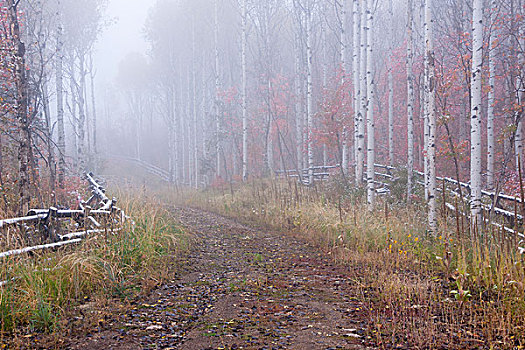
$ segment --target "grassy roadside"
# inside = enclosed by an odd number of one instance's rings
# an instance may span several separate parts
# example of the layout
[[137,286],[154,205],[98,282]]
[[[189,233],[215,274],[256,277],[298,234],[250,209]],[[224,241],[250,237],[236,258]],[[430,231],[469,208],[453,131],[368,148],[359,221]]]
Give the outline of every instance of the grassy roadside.
[[72,319],[77,320],[79,325],[87,329],[103,321],[103,310],[113,304],[122,306],[137,296],[148,291],[174,275],[173,261],[181,256],[189,248],[190,242],[189,236],[178,224],[172,214],[167,211],[165,206],[154,199],[143,196],[119,193],[120,205],[134,220],[135,226],[128,224],[121,232],[105,236],[104,234],[93,236],[76,246],[52,251],[47,251],[32,257],[22,256],[2,261],[0,273],[4,279],[14,279],[0,288],[0,322],[2,339],[14,347],[18,347],[36,334],[64,335],[72,331]]
[[380,202],[376,211],[370,212],[360,203],[366,203],[362,192],[346,190],[333,183],[311,188],[297,186],[293,183],[266,180],[235,187],[210,189],[202,192],[188,192],[184,197],[187,204],[216,212],[242,221],[300,235],[322,248],[337,261],[349,266],[349,277],[354,281],[356,295],[367,302],[367,307],[360,312],[368,321],[368,337],[382,348],[408,347],[417,348],[519,349],[525,345],[525,308],[524,293],[525,273],[522,258],[509,243],[472,242],[468,234],[463,234],[453,218],[442,218],[439,233],[431,237],[426,234],[422,208],[401,204]]

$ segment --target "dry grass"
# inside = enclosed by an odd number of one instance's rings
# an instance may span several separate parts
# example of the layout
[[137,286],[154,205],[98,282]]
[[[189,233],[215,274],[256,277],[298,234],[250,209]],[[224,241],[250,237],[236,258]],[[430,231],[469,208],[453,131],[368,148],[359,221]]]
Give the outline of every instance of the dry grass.
[[366,301],[367,307],[362,311],[368,322],[368,338],[383,349],[397,346],[422,349],[435,348],[494,348],[522,348],[525,344],[525,274],[522,256],[517,253],[516,247],[497,239],[499,233],[487,234],[480,241],[472,242],[469,234],[458,230],[455,219],[451,217],[441,218],[439,234],[428,237],[424,223],[424,209],[417,205],[409,206],[380,201],[375,212],[369,212],[361,203],[366,203],[359,191],[348,191],[333,184],[326,184],[311,188],[296,186],[293,182],[261,180],[233,189],[212,189],[201,192],[188,192],[181,196],[187,204],[201,207],[244,221],[302,235],[323,249],[337,261],[351,266],[349,276],[355,283],[354,293]]
[[137,195],[119,193],[122,208],[134,219],[135,227],[130,223],[119,232],[114,234],[92,236],[76,246],[60,249],[56,251],[47,251],[31,257],[21,256],[2,261],[0,273],[1,279],[11,281],[0,288],[0,327],[3,335],[22,334],[29,331],[40,332],[58,332],[69,316],[78,312],[77,306],[86,303],[96,303],[103,304],[110,300],[125,302],[154,287],[173,274],[173,261],[188,248],[189,240],[187,235],[161,203],[153,199]]

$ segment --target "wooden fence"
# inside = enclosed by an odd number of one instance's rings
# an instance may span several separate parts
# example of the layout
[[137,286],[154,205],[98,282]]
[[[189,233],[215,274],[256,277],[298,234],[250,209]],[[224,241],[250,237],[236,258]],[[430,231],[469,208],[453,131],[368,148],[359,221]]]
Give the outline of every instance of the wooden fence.
[[105,157],[109,159],[113,159],[120,160],[132,163],[137,165],[145,170],[150,173],[158,177],[162,180],[166,182],[170,182],[170,176],[169,172],[159,167],[149,163],[143,160],[131,157],[114,155],[106,155]]
[[[79,208],[72,210],[60,210],[54,207],[46,209],[31,209],[25,217],[12,218],[0,220],[0,230],[6,230],[14,228],[25,234],[29,241],[37,239],[45,243],[11,250],[0,253],[1,258],[33,252],[39,250],[50,249],[81,242],[83,238],[90,234],[115,232],[121,229],[126,220],[130,219],[123,210],[116,206],[117,202],[115,198],[109,198],[105,193],[105,188],[97,181],[92,173],[88,173],[85,177],[91,196],[87,201],[80,201]],[[77,228],[71,232],[66,230],[67,226]]]
[[[482,190],[482,199],[483,219],[485,224],[492,225],[498,230],[502,230],[506,234],[510,234],[521,239],[525,239],[522,229],[524,222],[522,212],[525,208],[520,198],[499,192],[496,199],[496,193],[486,190]],[[438,186],[437,190],[440,195],[443,208],[447,211],[444,215],[453,215],[469,216],[468,209],[466,213],[464,208],[469,208],[470,198],[470,184],[458,181],[449,177],[437,177]],[[380,164],[375,164],[376,186],[376,192],[381,195],[388,195],[391,191],[391,187],[397,181],[396,174],[403,169]],[[327,180],[331,175],[340,174],[340,165],[333,166],[317,166],[313,167],[315,180]],[[285,177],[300,178],[298,170],[290,170],[284,171],[280,170],[275,172],[276,176],[281,177]],[[414,184],[418,186],[422,191],[424,188],[424,173],[415,170]],[[308,175],[310,168],[300,171],[304,184],[308,185]],[[365,177],[366,175],[366,164],[365,166]],[[362,180],[366,181],[366,177]]]

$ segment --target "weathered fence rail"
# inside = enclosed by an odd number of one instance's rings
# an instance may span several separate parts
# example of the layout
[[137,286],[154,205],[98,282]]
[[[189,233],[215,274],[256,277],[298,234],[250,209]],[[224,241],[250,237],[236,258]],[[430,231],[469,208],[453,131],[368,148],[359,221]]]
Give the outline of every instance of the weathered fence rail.
[[[277,177],[282,177],[299,178],[300,173],[304,184],[309,185],[308,179],[310,170],[313,170],[313,174],[314,180],[325,180],[335,173],[340,172],[341,167],[338,163],[337,165],[327,166],[329,165],[316,166],[298,171],[297,169],[283,170],[277,170],[274,172]],[[388,166],[376,164],[375,167],[382,170],[382,172],[375,171],[375,175],[379,178],[391,180],[393,179],[392,171],[396,168]],[[381,195],[390,192],[389,185],[387,182],[375,180],[375,184],[377,185],[376,192]],[[366,178],[364,178],[365,182]]]
[[[0,259],[16,255],[33,252],[39,250],[50,249],[81,242],[83,238],[91,234],[114,232],[118,231],[122,228],[125,221],[129,219],[122,209],[116,206],[117,202],[115,198],[110,199],[105,193],[105,188],[97,181],[92,173],[87,173],[86,178],[92,196],[86,201],[80,201],[78,209],[64,210],[53,207],[46,209],[31,209],[25,217],[12,218],[0,220],[0,229],[14,227],[24,232],[32,231],[40,236],[39,238],[47,242],[27,247],[0,252]],[[70,220],[69,224],[75,228],[74,232],[69,232],[64,225],[66,220]]]
[[[512,234],[525,239],[525,235],[521,231],[524,224],[524,218],[521,213],[521,209],[523,205],[521,198],[516,197],[503,193],[498,193],[495,202],[496,193],[486,190],[482,191],[484,222],[508,234]],[[441,195],[444,207],[447,208],[450,214],[468,216],[469,212],[465,213],[463,208],[468,207],[470,198],[470,184],[458,181],[449,177],[438,177],[435,179],[443,185],[438,187],[437,190]],[[395,167],[379,164],[375,164],[376,186],[376,192],[379,194],[389,194],[392,183],[396,180],[395,173],[401,169]],[[278,176],[299,177],[299,172],[303,178],[307,179],[309,174],[310,169],[314,169],[314,180],[324,180],[337,173],[332,170],[341,168],[339,164],[334,166],[316,166],[312,168],[302,169],[300,172],[294,169],[285,171],[279,170],[274,172]],[[415,184],[424,188],[425,184],[425,178],[424,173],[418,171],[414,171],[415,177]],[[308,180],[304,183],[308,185]],[[462,199],[465,203],[460,203]],[[366,177],[362,180],[366,181]],[[454,202],[450,201],[454,198]]]

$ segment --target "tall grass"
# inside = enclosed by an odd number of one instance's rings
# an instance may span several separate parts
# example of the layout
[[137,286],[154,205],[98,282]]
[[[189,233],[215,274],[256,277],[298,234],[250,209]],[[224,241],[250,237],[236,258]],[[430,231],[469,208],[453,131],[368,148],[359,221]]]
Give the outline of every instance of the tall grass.
[[260,180],[237,187],[233,190],[219,188],[187,193],[184,198],[188,204],[205,208],[240,220],[299,235],[316,244],[337,262],[350,266],[349,277],[353,282],[353,292],[365,302],[365,307],[358,312],[368,320],[368,338],[383,347],[407,344],[416,348],[462,347],[467,348],[513,348],[525,345],[525,272],[522,257],[507,238],[500,238],[500,232],[487,233],[474,242],[463,224],[447,213],[443,213],[437,234],[429,235],[426,230],[424,211],[422,204],[407,205],[391,198],[381,198],[374,212],[367,211],[363,190],[346,188],[334,181],[310,187],[299,186],[295,182]]
[[63,320],[74,314],[77,306],[85,302],[104,303],[109,299],[125,302],[159,284],[165,279],[170,277],[173,271],[173,262],[189,245],[188,235],[178,225],[172,214],[167,211],[164,205],[152,199],[135,195],[130,195],[122,199],[120,204],[135,222],[134,226],[130,221],[120,232],[92,236],[76,246],[53,251],[47,251],[34,256],[18,256],[1,262],[0,277],[8,282],[0,288],[0,327],[3,335],[30,331],[39,332],[52,332],[59,331]]

